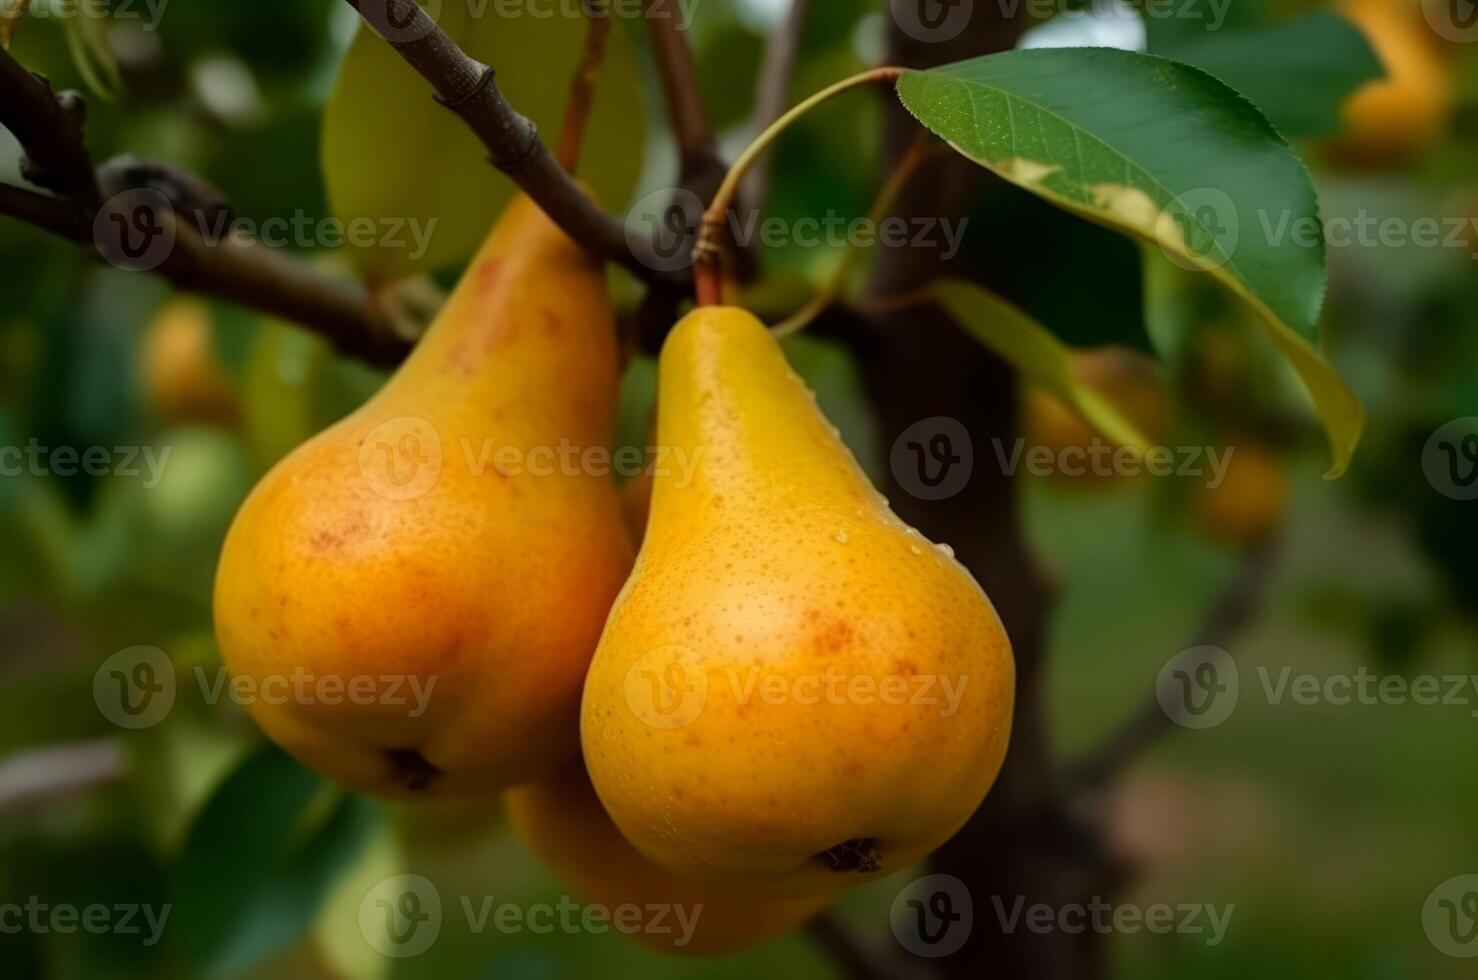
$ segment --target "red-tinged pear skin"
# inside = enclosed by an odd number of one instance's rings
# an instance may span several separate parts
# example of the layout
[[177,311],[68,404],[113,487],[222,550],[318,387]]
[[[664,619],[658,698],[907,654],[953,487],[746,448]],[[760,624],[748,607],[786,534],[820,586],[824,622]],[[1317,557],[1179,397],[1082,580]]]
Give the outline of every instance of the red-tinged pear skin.
[[648,528],[633,574],[612,610],[588,677],[582,709],[582,744],[594,787],[618,828],[647,858],[677,874],[771,896],[823,894],[869,881],[869,872],[898,870],[916,862],[958,830],[979,805],[1002,765],[1012,716],[1014,669],[1008,638],[989,599],[963,567],[897,518],[866,478],[762,324],[741,309],[701,308],[684,319],[667,339],[660,362],[657,465]]
[[607,452],[613,433],[618,364],[613,320],[602,271],[525,198],[506,211],[436,320],[404,365],[366,405],[294,451],[269,472],[244,503],[224,545],[215,587],[215,620],[223,659],[245,691],[252,715],[271,737],[309,766],[356,789],[393,797],[461,797],[490,794],[548,775],[575,753],[580,686],[607,612],[630,567],[633,551],[610,472],[585,452]]
[[[646,859],[619,832],[603,808],[582,766],[575,764],[549,780],[510,791],[505,798],[512,826],[531,851],[586,905],[599,905],[612,912],[625,906],[642,908],[650,927],[631,933],[633,939],[660,951],[687,954],[709,954],[735,951],[790,932],[818,913],[829,903],[824,897],[763,898],[676,876]],[[667,910],[658,918],[645,911],[658,907]]]

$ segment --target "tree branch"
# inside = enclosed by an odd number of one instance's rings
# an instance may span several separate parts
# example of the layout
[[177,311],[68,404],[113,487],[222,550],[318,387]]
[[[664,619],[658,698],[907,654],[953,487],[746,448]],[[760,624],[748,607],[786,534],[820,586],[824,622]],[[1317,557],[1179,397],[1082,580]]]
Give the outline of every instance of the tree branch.
[[10,216],[56,235],[79,243],[85,240],[83,219],[80,211],[65,198],[39,193],[8,185],[0,184],[0,215]]
[[[1219,593],[1201,625],[1183,649],[1201,646],[1228,647],[1233,639],[1247,628],[1263,608],[1272,572],[1281,550],[1275,539],[1270,539],[1244,553],[1240,567]],[[1064,777],[1064,787],[1069,794],[1079,797],[1096,791],[1131,764],[1144,751],[1175,727],[1156,696],[1151,695],[1121,728],[1085,759],[1068,769]]]
[[[766,48],[758,80],[754,109],[749,128],[752,137],[756,137],[778,119],[789,105],[791,85],[805,27],[810,11],[810,0],[792,0],[786,22],[779,31],[772,35]],[[749,205],[762,209],[768,197],[770,172],[768,151],[756,164],[746,180],[744,195]]]
[[85,105],[75,92],[53,93],[49,83],[26,69],[7,52],[0,50],[0,123],[18,139],[27,154],[22,164],[22,175],[32,183],[61,195],[70,196],[85,207],[95,206],[99,199],[98,187],[83,137]]
[[[643,0],[643,14],[670,124],[679,153],[679,170],[671,207],[682,209],[684,217],[695,224],[689,230],[696,237],[696,222],[724,178],[727,168],[717,150],[687,37],[673,16],[678,5],[668,0]],[[634,325],[638,344],[655,354],[676,319],[682,304],[691,297],[688,287],[692,270],[686,269],[682,288],[655,287],[645,296]]]
[[0,184],[0,212],[108,257],[95,229],[108,229],[112,216],[138,229],[140,219],[148,235],[172,235],[171,245],[147,268],[178,287],[236,303],[302,324],[329,339],[343,352],[386,366],[398,363],[409,348],[367,296],[353,288],[321,276],[311,266],[280,251],[229,237],[210,242],[201,231],[227,208],[218,191],[199,178],[167,166],[123,156],[94,170],[83,132],[84,105],[75,93],[54,93],[47,82],[26,70],[7,52],[0,50],[0,122],[18,138],[25,152],[23,171],[27,178],[55,193],[51,195]]
[[624,224],[600,208],[561,167],[538,136],[536,125],[507,102],[495,83],[493,69],[466,54],[413,0],[345,0],[396,52],[432,85],[437,101],[460,116],[487,149],[492,163],[511,178],[556,224],[589,252],[618,263],[646,282],[672,281],[675,275],[650,269],[630,248]]
[[713,136],[703,101],[694,63],[685,34],[672,15],[677,5],[669,0],[644,0],[643,13],[671,124],[683,162],[684,169],[688,169],[694,161],[704,158],[716,159]]

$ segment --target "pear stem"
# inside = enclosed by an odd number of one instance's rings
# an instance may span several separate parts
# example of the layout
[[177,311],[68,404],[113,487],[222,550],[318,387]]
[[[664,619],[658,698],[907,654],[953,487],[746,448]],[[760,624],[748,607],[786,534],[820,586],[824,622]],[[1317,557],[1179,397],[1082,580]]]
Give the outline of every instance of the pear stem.
[[761,133],[735,161],[703,215],[694,252],[694,274],[698,305],[716,305],[722,302],[720,241],[726,216],[731,207],[746,173],[762,156],[779,135],[808,112],[834,96],[861,86],[880,82],[892,85],[906,70],[896,66],[883,66],[846,78],[806,98],[781,116]]
[[596,78],[604,57],[606,41],[610,31],[611,18],[603,0],[586,0],[583,6],[588,22],[588,30],[581,59],[572,78],[570,96],[563,123],[556,158],[563,169],[572,174],[576,172],[583,140],[594,99]]

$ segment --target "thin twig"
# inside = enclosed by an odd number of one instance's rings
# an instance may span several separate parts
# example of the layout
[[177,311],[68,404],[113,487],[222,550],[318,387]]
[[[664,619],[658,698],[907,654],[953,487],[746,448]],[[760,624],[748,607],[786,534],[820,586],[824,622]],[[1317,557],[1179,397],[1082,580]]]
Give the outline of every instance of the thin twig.
[[604,58],[605,46],[610,30],[611,18],[603,0],[588,0],[583,6],[588,23],[586,40],[581,59],[573,77],[570,96],[560,136],[557,160],[569,174],[576,174],[584,136],[594,99],[599,68]]
[[686,37],[674,14],[679,5],[668,0],[644,0],[643,13],[674,136],[685,163],[693,157],[713,152],[713,136],[701,95],[694,63]]
[[[810,11],[810,0],[792,0],[786,21],[771,37],[767,45],[757,82],[755,102],[749,129],[751,138],[756,138],[782,115],[790,101],[790,92],[803,34]],[[745,182],[743,196],[747,206],[763,209],[767,201],[770,178],[770,154],[768,150],[756,163]]]
[[[845,250],[832,276],[824,288],[799,310],[772,326],[772,333],[778,338],[785,338],[805,328],[834,302],[849,285],[853,273],[863,253],[861,246],[855,243]],[[892,210],[900,193],[929,154],[928,133],[922,130],[912,147],[899,161],[883,186],[869,211],[867,219],[870,227],[876,229]]]
[[[1184,649],[1202,646],[1228,647],[1233,639],[1253,622],[1264,606],[1270,581],[1280,552],[1277,538],[1270,538],[1243,553],[1240,567],[1217,596],[1203,622]],[[1068,769],[1063,778],[1067,792],[1080,797],[1096,791],[1139,757],[1146,749],[1176,727],[1156,696],[1151,695],[1121,728],[1085,759]]]
[[491,162],[511,178],[551,220],[591,253],[618,263],[646,282],[670,281],[683,275],[653,270],[630,249],[624,224],[600,208],[559,164],[540,139],[535,124],[517,111],[503,96],[495,82],[493,69],[466,54],[413,0],[346,0],[433,88],[437,101],[460,116],[488,150]]

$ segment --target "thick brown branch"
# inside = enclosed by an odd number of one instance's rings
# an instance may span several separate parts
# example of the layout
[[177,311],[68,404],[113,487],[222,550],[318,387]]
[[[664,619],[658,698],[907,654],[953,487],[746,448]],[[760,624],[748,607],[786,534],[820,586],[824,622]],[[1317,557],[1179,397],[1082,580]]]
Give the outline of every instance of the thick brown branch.
[[145,246],[158,234],[170,235],[168,247],[141,265],[183,289],[227,300],[302,324],[326,337],[344,352],[384,366],[398,362],[409,344],[394,333],[379,310],[359,291],[321,276],[310,266],[283,252],[230,237],[210,242],[200,229],[213,227],[226,206],[218,191],[199,178],[170,167],[124,156],[94,170],[84,139],[82,102],[73,93],[54,94],[48,83],[24,69],[6,52],[0,49],[0,122],[18,137],[26,154],[23,170],[28,178],[57,193],[51,195],[0,184],[0,212],[118,261],[96,231],[128,227]]
[[0,215],[13,217],[64,238],[79,242],[85,239],[83,219],[80,210],[65,198],[39,193],[21,188],[0,184]]
[[178,288],[230,301],[287,320],[308,324],[343,353],[380,366],[391,367],[403,360],[411,346],[408,340],[397,335],[369,298],[359,289],[323,277],[309,265],[280,250],[254,242],[238,242],[227,238],[208,243],[189,223],[171,215],[177,229],[173,249],[156,271]]
[[432,87],[439,102],[459,115],[487,149],[492,163],[509,176],[561,228],[590,252],[618,263],[646,282],[671,280],[673,276],[653,270],[631,251],[623,223],[600,208],[558,163],[538,136],[537,127],[508,102],[496,85],[492,68],[468,56],[413,0],[346,0]]
[[80,97],[71,92],[54,93],[47,81],[27,70],[7,52],[0,48],[0,123],[16,137],[26,152],[22,175],[39,186],[69,196],[86,206],[96,205],[99,191],[82,135],[85,109]]
[[[1253,622],[1263,607],[1269,582],[1279,554],[1277,540],[1270,539],[1244,554],[1237,572],[1215,599],[1204,620],[1184,649],[1205,646],[1225,647]],[[1087,758],[1068,769],[1064,781],[1066,790],[1075,797],[1094,792],[1138,758],[1149,747],[1176,727],[1156,696],[1150,696],[1124,725]]]

